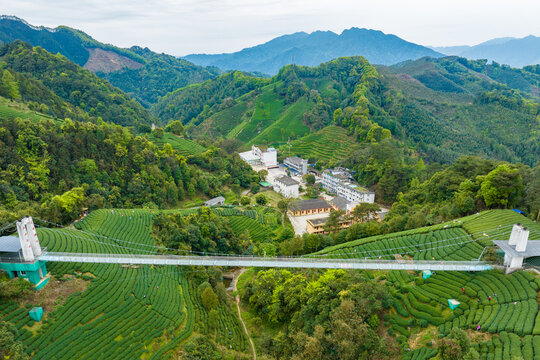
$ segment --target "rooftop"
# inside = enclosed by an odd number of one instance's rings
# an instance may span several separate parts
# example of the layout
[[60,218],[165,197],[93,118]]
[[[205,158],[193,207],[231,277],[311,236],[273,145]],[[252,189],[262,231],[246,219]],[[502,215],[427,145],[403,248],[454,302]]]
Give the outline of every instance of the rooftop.
[[279,182],[285,185],[286,186],[292,186],[297,185],[300,183],[288,176],[282,176],[280,177],[275,179],[276,182]]
[[297,156],[291,156],[293,157],[289,157],[284,160],[284,164],[286,162],[292,163],[298,165],[302,165],[303,163],[307,163],[307,160],[301,158]]
[[260,160],[259,156],[254,155],[251,151],[247,151],[245,152],[239,153],[239,156],[245,161],[251,161]]
[[509,240],[493,240],[493,243],[496,245],[507,254],[514,257],[517,256],[522,256],[526,258],[531,257],[540,256],[540,240],[530,240],[527,242],[526,251],[521,252],[515,251],[515,245],[509,245]]
[[0,252],[19,252],[21,249],[20,239],[18,237],[14,236],[4,236],[0,237]]
[[331,203],[335,205],[337,207],[342,210],[346,210],[347,209],[347,205],[350,204],[350,201],[343,197],[339,196],[331,200]]
[[304,200],[296,201],[292,203],[289,205],[289,209],[294,212],[295,211],[302,211],[318,209],[323,208],[329,208],[331,207],[329,203],[325,200],[323,199],[307,199],[309,200]]
[[220,196],[211,199],[205,202],[205,204],[210,206],[215,205],[221,202],[224,202],[225,200],[226,199],[222,196]]
[[326,218],[309,219],[307,221],[311,223],[313,226],[317,226],[324,225],[327,221],[328,217],[324,217]]

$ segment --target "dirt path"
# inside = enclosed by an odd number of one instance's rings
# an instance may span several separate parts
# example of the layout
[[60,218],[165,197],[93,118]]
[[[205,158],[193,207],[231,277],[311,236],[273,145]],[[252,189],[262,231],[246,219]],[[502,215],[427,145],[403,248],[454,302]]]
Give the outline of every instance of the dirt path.
[[[251,345],[253,355],[253,359],[256,360],[256,352],[253,340],[252,339],[242,318],[240,307],[240,296],[237,294],[235,299],[239,318],[240,321]],[[235,275],[232,282],[232,287],[233,291],[237,291],[237,284],[239,277],[247,270],[243,268],[238,271]]]

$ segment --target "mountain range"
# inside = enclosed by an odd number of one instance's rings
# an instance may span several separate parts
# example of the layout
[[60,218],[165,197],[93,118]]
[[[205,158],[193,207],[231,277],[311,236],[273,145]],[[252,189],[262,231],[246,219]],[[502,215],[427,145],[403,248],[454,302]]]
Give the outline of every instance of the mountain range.
[[448,55],[455,55],[471,59],[485,59],[508,65],[515,67],[522,67],[528,65],[540,64],[540,38],[530,35],[523,38],[506,37],[493,39],[474,46],[460,46],[438,47],[430,47],[435,51]]
[[284,66],[290,64],[313,66],[341,57],[359,55],[365,57],[370,63],[388,65],[425,56],[441,58],[442,54],[426,47],[406,41],[394,35],[384,33],[380,31],[352,27],[338,34],[331,31],[299,32],[278,37],[263,44],[232,53],[211,55],[205,54],[192,54],[183,58],[201,66],[214,66],[224,70],[238,70],[252,72],[259,72],[274,75]]
[[105,79],[109,80],[112,84],[137,99],[142,105],[147,107],[156,102],[160,96],[181,87],[209,79],[220,73],[219,69],[211,68],[203,68],[192,63],[169,55],[155,53],[148,49],[136,46],[126,49],[97,41],[84,32],[64,26],[54,28],[40,27],[33,26],[22,19],[12,16],[0,16],[0,44],[21,40],[35,46],[40,46],[52,54],[60,53],[75,63]]

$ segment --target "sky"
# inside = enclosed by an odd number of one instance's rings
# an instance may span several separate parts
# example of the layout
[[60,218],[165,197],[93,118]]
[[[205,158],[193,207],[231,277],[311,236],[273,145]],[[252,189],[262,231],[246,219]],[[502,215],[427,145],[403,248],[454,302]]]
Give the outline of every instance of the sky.
[[393,34],[417,44],[438,46],[473,45],[497,37],[523,37],[529,35],[540,36],[540,0],[376,0],[285,0],[75,0],[16,0],[3,2],[1,12],[5,15],[14,15],[24,19],[33,25],[52,27],[65,25],[82,30],[99,41],[122,47],[137,45],[159,52],[180,56],[195,53],[213,53],[232,52],[263,43],[281,35],[302,31],[330,30],[338,33],[352,27],[374,29]]

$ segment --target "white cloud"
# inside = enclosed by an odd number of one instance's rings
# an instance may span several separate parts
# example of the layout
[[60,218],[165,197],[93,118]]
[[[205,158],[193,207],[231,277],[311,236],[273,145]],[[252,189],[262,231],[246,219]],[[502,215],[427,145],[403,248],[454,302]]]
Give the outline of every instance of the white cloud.
[[234,51],[267,41],[277,36],[298,31],[331,30],[339,33],[344,29],[355,26],[376,29],[395,34],[407,40],[421,44],[442,45],[475,44],[495,37],[512,36],[540,35],[540,22],[536,21],[540,10],[540,2],[526,0],[515,0],[511,2],[498,0],[459,0],[449,1],[413,0],[408,1],[396,0],[335,0],[331,1],[315,0],[158,0],[77,0],[17,0],[2,5],[2,13],[19,16],[34,25],[43,25],[51,27],[66,25],[83,30],[98,40],[125,47],[133,45],[147,46],[153,50],[178,55],[206,52],[211,53]]

